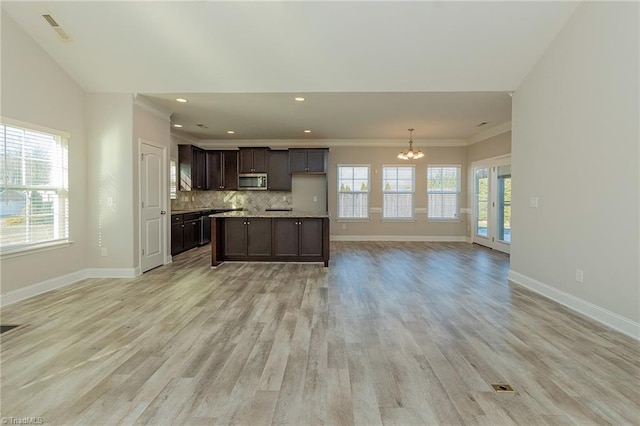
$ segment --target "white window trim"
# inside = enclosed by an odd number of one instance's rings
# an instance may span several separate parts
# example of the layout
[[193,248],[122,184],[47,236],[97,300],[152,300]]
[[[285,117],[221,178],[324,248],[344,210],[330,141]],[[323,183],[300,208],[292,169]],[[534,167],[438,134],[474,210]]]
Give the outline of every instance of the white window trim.
[[[0,259],[7,259],[66,247],[73,243],[71,239],[70,207],[69,188],[66,189],[67,205],[67,230],[68,234],[67,238],[45,241],[38,243],[0,247]],[[69,161],[69,145],[72,135],[68,132],[18,120],[3,116],[0,116],[0,124],[7,126],[13,126],[53,135],[65,140],[67,151],[67,165]],[[68,185],[69,181],[68,170],[66,180]]]
[[[425,171],[425,181],[427,184],[426,198],[425,200],[426,206],[425,213],[426,221],[429,222],[442,223],[446,222],[451,223],[458,223],[462,221],[461,215],[462,192],[462,164],[427,164],[427,167]],[[430,218],[428,211],[428,198],[429,193],[428,186],[428,171],[430,167],[437,168],[454,167],[458,169],[458,180],[457,203],[457,218]]]
[[[415,164],[383,164],[382,167],[380,179],[381,179],[382,195],[382,209],[381,213],[383,217],[382,216],[381,222],[416,222],[415,203],[416,175],[416,168]],[[407,218],[399,217],[392,217],[384,218],[384,196],[386,192],[384,188],[384,167],[409,167],[413,168],[413,182],[411,191],[401,191],[387,192],[390,194],[411,194],[411,205],[410,210],[412,216]]]
[[[336,170],[336,220],[338,222],[370,222],[371,220],[370,206],[371,198],[370,194],[371,190],[371,164],[338,164]],[[367,191],[340,191],[340,176],[339,172],[341,167],[367,167]],[[365,217],[352,218],[339,216],[340,208],[339,203],[340,195],[341,193],[350,194],[358,194],[367,193],[367,216]]]
[[46,242],[46,243],[15,247],[5,249],[0,252],[0,259],[6,259],[28,255],[36,253],[48,251],[62,248],[67,247],[74,243],[76,241],[68,240],[57,240],[59,241]]

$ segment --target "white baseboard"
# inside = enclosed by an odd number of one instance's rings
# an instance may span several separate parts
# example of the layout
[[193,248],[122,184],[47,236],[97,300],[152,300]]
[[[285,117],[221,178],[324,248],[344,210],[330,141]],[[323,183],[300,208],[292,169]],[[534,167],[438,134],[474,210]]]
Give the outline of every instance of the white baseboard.
[[640,324],[627,318],[591,303],[522,274],[514,271],[510,270],[507,278],[512,282],[527,288],[537,293],[571,309],[592,319],[606,325],[631,337],[640,340]]
[[0,306],[7,306],[40,294],[67,286],[88,278],[132,278],[140,275],[140,267],[136,268],[91,268],[78,271],[65,275],[57,277],[0,295]]
[[3,294],[0,294],[0,306],[6,306],[31,297],[53,290],[72,284],[87,278],[87,274],[86,270],[81,270],[76,272],[46,280],[42,282],[38,283]]
[[378,241],[401,242],[467,242],[468,240],[466,236],[405,236],[383,235],[330,235],[330,241]]

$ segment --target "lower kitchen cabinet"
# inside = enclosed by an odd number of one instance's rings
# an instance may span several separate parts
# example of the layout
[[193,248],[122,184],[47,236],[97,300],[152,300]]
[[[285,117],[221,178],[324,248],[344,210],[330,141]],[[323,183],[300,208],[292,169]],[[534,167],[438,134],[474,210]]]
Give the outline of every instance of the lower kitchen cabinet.
[[303,218],[297,218],[280,214],[270,218],[266,214],[238,216],[235,212],[232,217],[221,215],[214,215],[212,219],[211,231],[211,266],[215,267],[226,261],[267,261],[290,262],[323,262],[325,267],[328,266],[330,253],[329,241],[330,229],[329,217],[325,215],[310,215]]
[[274,257],[321,257],[323,254],[323,219],[317,218],[294,219],[286,218],[273,218],[273,253]]
[[224,233],[224,249],[225,257],[230,260],[251,257],[262,257],[266,258],[271,256],[271,219],[255,218],[229,218],[225,220]]
[[171,235],[171,254],[172,256],[180,253],[184,251],[183,237],[184,235],[184,225],[181,217],[177,222],[174,221],[174,217],[172,214]]
[[171,254],[175,255],[191,249],[197,247],[200,241],[201,227],[200,213],[195,213],[193,214],[177,214],[171,216]]

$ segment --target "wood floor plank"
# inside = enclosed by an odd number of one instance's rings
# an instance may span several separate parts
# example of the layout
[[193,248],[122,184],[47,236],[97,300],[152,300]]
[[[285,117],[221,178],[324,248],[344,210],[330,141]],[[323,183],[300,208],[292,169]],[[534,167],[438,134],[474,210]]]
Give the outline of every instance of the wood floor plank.
[[[43,417],[46,424],[320,425],[486,425],[563,425],[640,424],[640,342],[614,331],[534,293],[508,282],[509,258],[504,254],[466,243],[331,242],[331,267],[315,264],[230,262],[211,270],[208,246],[175,256],[173,263],[153,270],[133,279],[90,279],[1,308],[2,322],[30,325],[0,337],[0,415],[7,417]],[[514,394],[493,392],[492,383],[511,383]]]

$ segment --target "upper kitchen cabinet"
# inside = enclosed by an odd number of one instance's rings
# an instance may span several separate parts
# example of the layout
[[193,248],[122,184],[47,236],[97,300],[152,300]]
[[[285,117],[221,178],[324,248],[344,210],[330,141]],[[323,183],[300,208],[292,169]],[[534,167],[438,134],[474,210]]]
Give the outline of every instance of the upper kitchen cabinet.
[[179,180],[179,190],[183,191],[200,190],[206,189],[206,152],[201,148],[191,145],[178,145]]
[[206,151],[206,163],[207,167],[206,184],[207,189],[214,190],[236,190],[238,186],[238,151],[226,151]]
[[292,179],[289,170],[289,152],[286,150],[270,150],[269,155],[268,186],[268,190],[277,191],[292,191]]
[[268,173],[268,156],[269,148],[239,148],[239,173]]
[[311,149],[289,149],[289,155],[290,173],[294,174],[305,173],[310,173],[325,174],[327,170],[328,149],[324,148],[313,148]]

